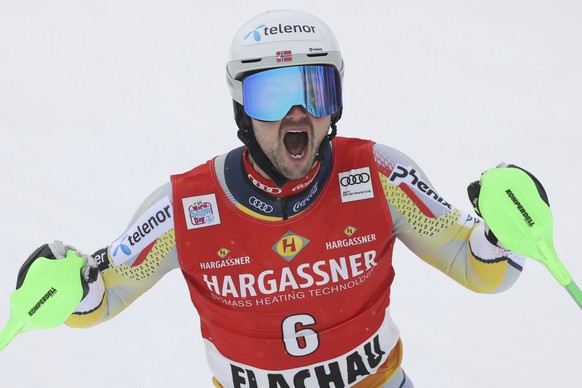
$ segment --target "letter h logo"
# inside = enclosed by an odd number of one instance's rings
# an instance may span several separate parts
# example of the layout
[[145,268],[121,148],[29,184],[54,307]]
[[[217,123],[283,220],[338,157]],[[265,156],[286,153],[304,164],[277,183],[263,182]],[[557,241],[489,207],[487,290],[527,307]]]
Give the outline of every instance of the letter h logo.
[[272,248],[274,252],[275,252],[289,262],[311,241],[303,237],[290,231],[282,236],[275,244]]

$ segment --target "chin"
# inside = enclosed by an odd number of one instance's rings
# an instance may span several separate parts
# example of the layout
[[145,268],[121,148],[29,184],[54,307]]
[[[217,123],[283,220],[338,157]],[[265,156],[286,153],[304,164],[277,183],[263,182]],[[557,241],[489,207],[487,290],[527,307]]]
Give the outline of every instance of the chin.
[[313,168],[313,164],[309,164],[303,167],[291,170],[287,170],[288,174],[286,176],[288,179],[293,180],[298,180],[303,178],[307,176],[312,169]]

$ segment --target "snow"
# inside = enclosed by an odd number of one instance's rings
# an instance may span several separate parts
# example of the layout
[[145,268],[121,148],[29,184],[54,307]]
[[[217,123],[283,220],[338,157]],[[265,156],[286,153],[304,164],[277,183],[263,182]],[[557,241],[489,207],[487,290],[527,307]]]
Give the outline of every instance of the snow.
[[[238,145],[224,70],[230,38],[243,21],[267,9],[289,7],[284,1],[199,2],[180,0],[4,1],[0,1],[0,149],[2,269],[0,273],[0,325],[9,319],[9,299],[22,261],[39,245],[59,238],[89,253],[117,239],[140,202],[173,173],[182,172]],[[556,246],[560,257],[575,279],[582,281],[582,260],[577,257],[580,210],[576,202],[582,186],[578,173],[582,167],[577,133],[582,127],[582,3],[564,0],[416,1],[371,1],[355,6],[352,2],[295,0],[292,6],[321,16],[335,31],[346,62],[344,115],[338,126],[341,135],[369,138],[402,150],[418,162],[445,199],[463,209],[470,210],[465,187],[483,171],[502,161],[515,163],[533,172],[546,186],[554,214]],[[529,261],[519,282],[506,293],[482,296],[467,291],[411,254],[402,244],[397,244],[394,258],[397,276],[393,289],[392,313],[401,330],[405,349],[403,366],[417,387],[467,388],[566,387],[582,385],[578,362],[582,356],[582,314],[570,297],[539,262]],[[174,271],[114,320],[85,331],[65,327],[22,334],[0,353],[0,374],[3,387],[186,387],[211,386],[198,329],[198,319],[179,271]]]

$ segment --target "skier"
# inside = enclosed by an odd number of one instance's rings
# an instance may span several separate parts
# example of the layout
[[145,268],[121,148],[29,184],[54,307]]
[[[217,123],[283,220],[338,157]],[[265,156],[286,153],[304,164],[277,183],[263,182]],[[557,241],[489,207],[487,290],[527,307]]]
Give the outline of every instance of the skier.
[[[342,114],[342,83],[344,64],[336,39],[327,25],[315,16],[300,11],[282,10],[264,13],[246,22],[233,38],[226,70],[241,146],[173,178],[155,191],[141,205],[122,236],[92,255],[78,253],[87,260],[82,276],[88,288],[84,298],[66,323],[73,327],[88,327],[111,319],[174,268],[183,271],[194,305],[199,313],[206,354],[217,387],[414,387],[402,368],[402,346],[399,331],[390,316],[390,287],[393,280],[392,251],[396,238],[403,242],[413,253],[467,288],[484,294],[507,290],[520,275],[524,259],[500,246],[483,221],[457,209],[440,196],[419,167],[410,158],[388,146],[361,139],[336,137],[336,125]],[[40,257],[61,258],[73,248],[57,240],[39,247],[29,258],[24,267]],[[472,204],[478,209],[478,185],[472,184]]]

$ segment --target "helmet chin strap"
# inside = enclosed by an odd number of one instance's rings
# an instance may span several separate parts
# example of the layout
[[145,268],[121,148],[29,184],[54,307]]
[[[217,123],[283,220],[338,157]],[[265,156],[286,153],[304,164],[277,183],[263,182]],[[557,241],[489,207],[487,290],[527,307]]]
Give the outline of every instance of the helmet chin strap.
[[256,165],[264,172],[265,172],[272,181],[279,187],[283,187],[289,180],[278,171],[260,147],[252,130],[247,130],[239,129],[237,133],[238,138],[245,144]]
[[[257,166],[279,187],[282,187],[291,180],[282,175],[276,168],[261,148],[257,141],[253,130],[251,118],[245,113],[241,104],[233,100],[235,116],[235,120],[239,129],[237,133],[238,137],[245,145]],[[331,141],[336,135],[337,131],[336,123],[341,116],[341,109],[332,116],[331,125],[332,131],[322,141],[316,155],[316,161],[322,161]]]

